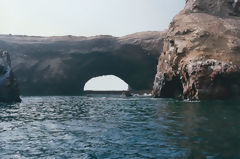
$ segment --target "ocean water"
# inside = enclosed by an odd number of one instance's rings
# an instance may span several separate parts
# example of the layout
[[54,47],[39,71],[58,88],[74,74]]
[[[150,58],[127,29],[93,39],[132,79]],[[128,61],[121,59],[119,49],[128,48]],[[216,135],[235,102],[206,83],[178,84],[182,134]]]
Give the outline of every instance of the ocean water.
[[23,97],[23,103],[10,105],[0,104],[0,158],[7,159],[31,158],[42,159],[68,159],[72,158],[81,159],[168,159],[174,158],[219,159],[240,158],[240,101],[205,101],[199,102],[179,101],[171,99],[154,99],[150,97],[136,97],[126,98],[115,95],[94,95],[92,96],[76,96],[36,97]]

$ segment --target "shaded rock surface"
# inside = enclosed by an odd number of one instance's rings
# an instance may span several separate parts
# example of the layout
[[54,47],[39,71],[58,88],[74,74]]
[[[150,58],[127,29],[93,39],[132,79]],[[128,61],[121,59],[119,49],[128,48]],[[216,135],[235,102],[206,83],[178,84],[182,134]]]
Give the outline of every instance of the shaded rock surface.
[[21,100],[19,96],[19,92],[17,82],[14,76],[11,66],[11,62],[10,57],[8,53],[8,52],[0,50],[0,102],[20,102]]
[[24,95],[77,95],[82,93],[85,83],[91,78],[103,75],[115,75],[122,79],[127,83],[135,90],[151,90],[155,74],[159,55],[163,45],[163,38],[165,37],[166,31],[164,32],[145,32],[133,34],[118,38],[119,37],[106,36],[84,37],[68,36],[48,37],[26,36],[4,35],[0,35],[0,47],[8,50],[11,52],[13,68],[18,79],[21,92]]
[[238,97],[240,96],[240,2],[237,0],[187,0],[185,8],[176,16],[174,18],[170,25],[164,44],[163,50],[159,58],[158,67],[153,89],[153,93],[155,97],[166,97],[192,99],[224,99]]

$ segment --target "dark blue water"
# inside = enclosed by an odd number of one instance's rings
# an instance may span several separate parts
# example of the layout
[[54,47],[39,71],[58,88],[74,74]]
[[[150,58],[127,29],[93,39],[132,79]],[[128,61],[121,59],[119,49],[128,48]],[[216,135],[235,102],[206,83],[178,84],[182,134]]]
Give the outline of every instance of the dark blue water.
[[22,104],[5,105],[1,103],[0,110],[0,158],[8,159],[29,158],[40,158],[59,159],[66,158],[89,159],[151,159],[192,158],[211,159],[215,158],[219,159],[240,158],[240,102],[235,101],[221,102],[222,101],[202,102],[189,102],[177,101],[169,99],[153,99],[149,97],[141,97],[125,98],[118,96],[109,96],[80,97],[24,97]]

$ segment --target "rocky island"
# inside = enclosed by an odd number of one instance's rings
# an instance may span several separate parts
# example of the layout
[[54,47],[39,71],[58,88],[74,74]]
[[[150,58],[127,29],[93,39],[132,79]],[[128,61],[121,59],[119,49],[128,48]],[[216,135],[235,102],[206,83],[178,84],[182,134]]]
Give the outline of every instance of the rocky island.
[[169,27],[166,38],[164,41],[164,46],[158,62],[158,70],[155,79],[153,90],[153,95],[156,97],[179,98],[186,99],[228,99],[240,96],[240,0],[187,0],[185,8],[177,15],[174,18]]
[[[128,1],[120,0],[34,0],[0,0],[0,16],[1,22],[0,33],[29,34],[27,35],[0,34],[0,56],[0,159],[48,158],[71,159],[224,159],[240,159],[240,122],[239,118],[240,110],[240,0],[132,0]],[[69,35],[61,36],[51,36],[68,33],[89,35],[101,33],[112,33],[116,35],[124,35],[133,30],[151,29],[168,25],[170,18],[176,15],[170,24],[168,30],[140,32],[120,37],[104,35],[86,37]],[[28,36],[38,34],[50,36]]]
[[48,37],[31,36],[11,35],[0,35],[0,47],[11,52],[12,62],[13,68],[18,79],[20,90],[22,95],[80,95],[83,91],[85,83],[91,78],[104,75],[113,75],[117,76],[126,82],[133,90],[151,90],[155,74],[159,55],[162,50],[163,42],[166,32],[167,31],[159,31],[154,32],[142,32],[122,37],[105,36],[105,35],[90,37],[64,36]]
[[12,53],[13,68],[20,84],[21,95],[78,95],[82,93],[85,83],[91,78],[103,75],[115,75],[124,80],[134,90],[151,90],[153,87],[153,96],[163,98],[175,98],[196,100],[203,99],[228,99],[240,96],[240,0],[187,0],[185,8],[175,16],[167,31],[143,32],[121,37],[105,36],[105,35],[90,37],[65,36],[51,37],[28,36],[12,35],[0,35],[0,47]]

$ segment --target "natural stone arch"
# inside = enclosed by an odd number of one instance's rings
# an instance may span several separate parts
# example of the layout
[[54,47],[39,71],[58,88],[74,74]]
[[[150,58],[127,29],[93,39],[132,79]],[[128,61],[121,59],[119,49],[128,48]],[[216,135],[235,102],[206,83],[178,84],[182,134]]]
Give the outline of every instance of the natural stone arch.
[[[74,68],[76,73],[73,79],[74,83],[78,83],[79,87],[76,89],[76,93],[84,90],[84,86],[87,81],[92,78],[105,75],[112,75],[116,76],[120,78],[128,84],[132,89],[137,90],[144,90],[151,89],[153,80],[149,77],[154,76],[154,70],[147,70],[153,68],[156,64],[152,57],[147,56],[146,52],[142,52],[142,50],[138,50],[133,47],[129,57],[127,50],[131,50],[130,46],[126,46],[126,50],[121,52],[116,53],[111,53],[109,52],[105,53],[101,53],[97,52],[92,55],[95,58],[85,57],[81,57],[82,61],[75,60],[71,62],[77,65],[83,61],[86,60],[86,64],[84,68]],[[138,54],[142,54],[138,59],[134,58]],[[90,63],[87,59],[91,59]],[[79,59],[78,57],[73,59]]]
[[82,37],[67,36],[63,37],[42,37],[12,36],[0,36],[0,46],[11,53],[13,68],[19,83],[20,90],[22,95],[78,95],[82,93],[86,82],[93,77],[112,74],[122,79],[131,86],[132,89],[137,90],[151,90],[156,72],[156,67],[159,55],[162,50],[163,39],[165,36],[165,32],[143,32],[118,38],[110,36]]

